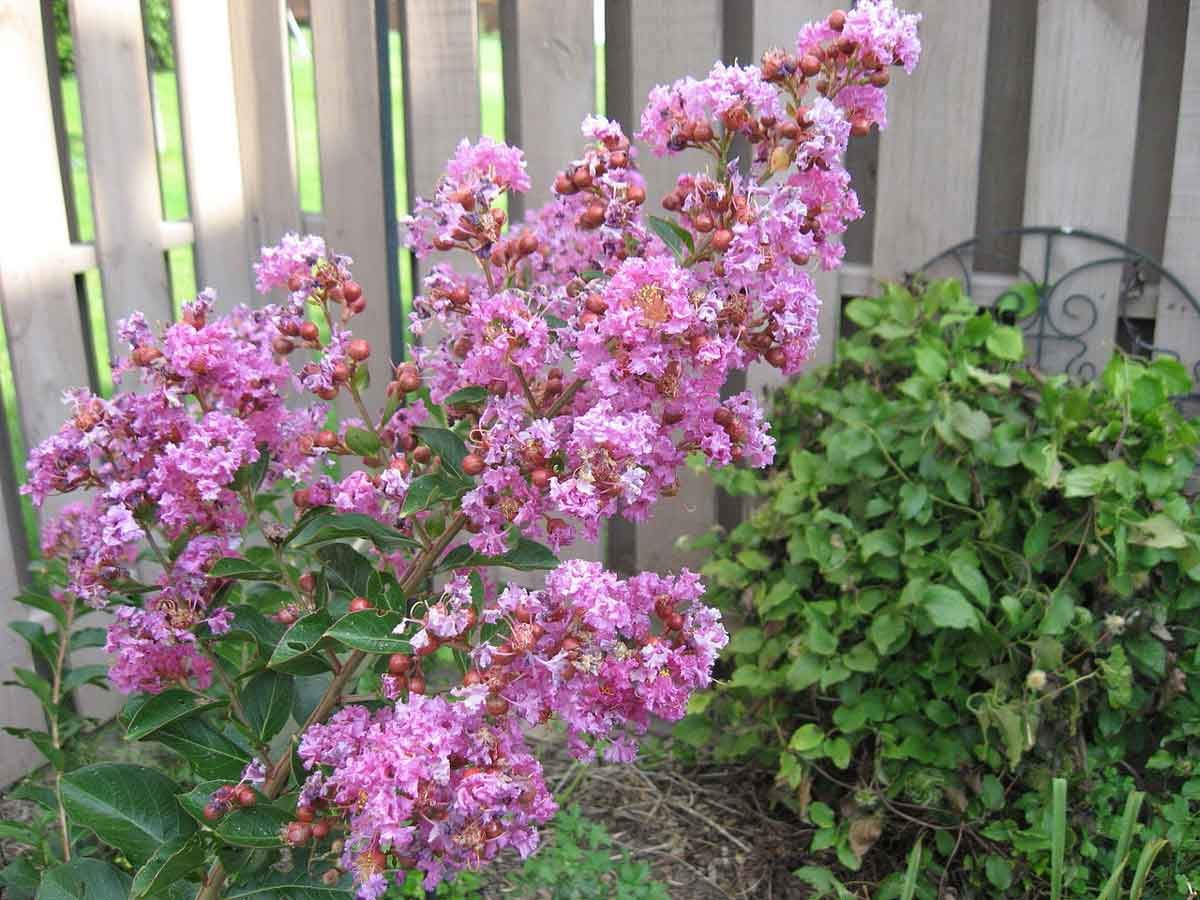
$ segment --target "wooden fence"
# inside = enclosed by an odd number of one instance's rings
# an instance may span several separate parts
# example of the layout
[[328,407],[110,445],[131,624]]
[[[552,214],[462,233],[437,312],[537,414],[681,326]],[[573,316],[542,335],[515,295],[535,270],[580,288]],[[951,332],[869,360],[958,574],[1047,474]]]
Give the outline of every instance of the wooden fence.
[[[481,123],[477,0],[311,0],[306,5],[311,27],[322,201],[319,215],[301,210],[285,0],[172,0],[189,219],[164,221],[151,88],[139,0],[69,0],[95,240],[78,240],[48,0],[0,0],[0,107],[11,127],[0,153],[0,288],[12,379],[6,421],[20,423],[0,446],[0,621],[27,614],[8,599],[25,579],[28,543],[17,498],[21,453],[57,429],[64,387],[99,382],[88,318],[80,312],[81,273],[99,269],[107,329],[136,308],[161,321],[172,316],[166,251],[192,246],[198,283],[217,287],[225,307],[252,297],[249,263],[259,247],[289,230],[313,230],[356,259],[356,274],[371,301],[360,328],[403,355],[400,291],[413,262],[395,248],[396,193],[428,191],[459,138],[479,135]],[[1200,289],[1200,0],[908,0],[925,14],[923,59],[915,77],[893,79],[889,130],[858,142],[848,158],[869,215],[847,235],[848,263],[840,272],[818,277],[826,303],[822,360],[831,358],[843,296],[869,292],[879,279],[897,277],[961,238],[1014,225],[1071,225],[1109,235],[1157,256],[1193,291]],[[630,128],[652,84],[706,71],[716,57],[751,61],[770,45],[789,45],[802,22],[827,13],[828,0],[606,0],[603,57],[606,112]],[[526,146],[533,183],[541,191],[579,147],[577,123],[595,107],[597,68],[593,0],[500,0],[506,138]],[[620,569],[663,568],[689,560],[673,546],[677,534],[705,530],[718,518],[718,500],[706,480],[692,477],[646,528],[615,523],[595,553]],[[1180,355],[1190,367],[1200,360],[1200,320],[1186,296],[1166,282],[1149,286],[1131,311],[1152,343]],[[1111,351],[1116,335],[1118,285],[1099,282],[1097,337],[1086,351],[1097,360]],[[26,745],[1,737],[0,784],[16,776],[34,760]],[[642,160],[653,197],[662,194],[686,160]],[[37,709],[19,691],[3,689],[0,721],[32,723]],[[0,665],[29,664],[26,648],[8,631],[0,633]],[[976,277],[977,292],[994,297],[1013,278],[1002,268]],[[401,73],[390,70],[388,22],[397,24],[403,46]],[[91,694],[80,701],[92,714],[112,711],[114,703]],[[395,85],[403,84],[403,123],[391,122]],[[408,165],[397,183],[395,158],[402,148]],[[749,382],[761,389],[770,377],[753,371]],[[1066,250],[1054,267],[1076,263]],[[402,123],[403,148],[392,140]]]

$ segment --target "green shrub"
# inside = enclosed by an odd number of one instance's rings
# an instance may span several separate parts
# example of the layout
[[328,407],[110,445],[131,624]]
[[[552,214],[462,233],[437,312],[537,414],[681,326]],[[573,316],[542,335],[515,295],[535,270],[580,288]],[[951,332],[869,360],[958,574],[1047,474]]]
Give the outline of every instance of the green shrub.
[[743,622],[726,653],[728,679],[720,690],[698,699],[678,734],[697,746],[709,740],[719,756],[751,758],[777,768],[780,796],[813,825],[815,859],[885,881],[883,896],[896,896],[909,847],[925,835],[919,896],[930,896],[944,869],[961,896],[1047,897],[1051,864],[1050,783],[1058,775],[1072,783],[1064,897],[1095,897],[1112,870],[1125,802],[1134,789],[1147,791],[1140,842],[1163,836],[1170,844],[1159,863],[1157,897],[1200,881],[1200,825],[1193,825],[1200,785],[1192,767],[1200,733],[1200,521],[1183,491],[1194,467],[1197,432],[1168,399],[1190,388],[1187,372],[1172,359],[1143,362],[1117,355],[1094,384],[1084,386],[1023,368],[1023,333],[989,311],[978,311],[954,282],[941,282],[914,296],[899,286],[849,304],[846,314],[860,329],[839,348],[839,362],[780,391],[772,418],[780,447],[773,471],[720,477],[729,489],[761,498],[753,513],[719,545],[705,573],[733,622]]
[[632,861],[624,851],[614,855],[612,839],[603,825],[585,818],[577,805],[558,811],[553,821],[549,843],[528,859],[511,880],[520,897],[552,897],[556,900],[670,900],[662,883],[652,880],[649,865]]

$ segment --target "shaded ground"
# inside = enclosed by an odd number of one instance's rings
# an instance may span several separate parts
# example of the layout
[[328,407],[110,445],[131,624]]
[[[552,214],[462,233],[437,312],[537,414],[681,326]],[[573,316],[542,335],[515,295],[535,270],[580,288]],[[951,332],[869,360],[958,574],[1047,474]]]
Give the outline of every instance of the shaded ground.
[[[724,765],[682,766],[669,756],[632,765],[578,766],[567,754],[560,738],[533,739],[546,770],[547,782],[562,806],[577,802],[587,817],[605,825],[617,846],[636,860],[650,865],[656,878],[664,883],[672,897],[687,900],[786,900],[808,897],[812,890],[799,884],[789,873],[805,863],[811,829],[781,810],[770,810],[764,800],[771,786],[770,779],[745,767]],[[493,897],[520,896],[504,887],[488,892]],[[499,874],[517,866],[512,859],[501,862]]]

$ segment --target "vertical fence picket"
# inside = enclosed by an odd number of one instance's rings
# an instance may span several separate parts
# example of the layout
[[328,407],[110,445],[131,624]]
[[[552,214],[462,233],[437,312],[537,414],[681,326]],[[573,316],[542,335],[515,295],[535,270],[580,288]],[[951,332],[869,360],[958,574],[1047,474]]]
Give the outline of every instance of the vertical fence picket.
[[276,242],[283,233],[300,230],[301,222],[298,194],[291,80],[284,0],[228,0],[243,194],[247,216],[244,224],[248,242],[241,267],[243,271],[261,246]]
[[[402,0],[403,20],[406,155],[409,199],[430,195],[449,158],[462,138],[477,139],[481,128],[478,56],[477,7],[475,0]],[[445,257],[446,261],[462,265],[462,253]]]
[[[723,4],[718,0],[661,0],[655,3],[608,0],[606,18],[608,111],[630,134],[637,129],[640,112],[653,85],[670,82],[686,75],[704,75],[722,54]],[[679,551],[674,544],[678,535],[703,533],[716,520],[716,496],[710,477],[683,471],[678,495],[658,502],[650,521],[636,528],[636,545],[630,548],[629,524],[615,520],[609,527],[611,561],[621,569],[655,571],[677,568],[684,563],[696,567],[703,561],[702,553]],[[704,158],[696,151],[661,160],[643,152],[638,162],[647,182],[647,211],[661,215],[658,199],[672,187],[678,174],[704,165]]]
[[114,354],[122,349],[116,330],[119,320],[140,309],[152,321],[169,321],[172,317],[161,231],[162,212],[149,81],[139,0],[71,0],[70,5],[76,70],[79,84],[96,238],[110,346]]
[[[1200,140],[1200,0],[1190,0],[1186,51],[1164,256],[1164,264],[1196,296],[1200,295]],[[1155,346],[1175,352],[1198,382],[1197,369],[1200,364],[1200,312],[1171,284],[1163,282],[1159,298],[1155,334]]]
[[[25,580],[25,534],[5,426],[17,417],[27,447],[56,431],[62,416],[61,394],[65,387],[88,384],[87,357],[72,273],[66,264],[69,236],[49,90],[40,6],[20,0],[0,0],[0,84],[21,85],[6,96],[6,111],[20,126],[20,139],[7,141],[0,173],[0,299],[16,391],[17,410],[0,410],[0,553],[0,622],[26,619],[25,610],[11,598]],[[27,690],[0,686],[0,724],[41,728],[42,718],[37,703]],[[0,755],[0,785],[12,781],[36,763],[38,756],[29,743],[5,737]],[[0,627],[0,680],[10,680],[12,664],[30,666],[29,651],[17,634]]]
[[595,101],[595,55],[592,0],[502,0],[500,7],[503,48],[506,141],[523,147],[532,184],[529,195],[510,198],[510,211],[516,220],[528,208],[539,206],[547,196],[555,174],[567,162],[579,156],[582,139],[578,125],[593,109]]
[[918,0],[905,6],[924,15],[919,31],[923,49],[920,64],[911,76],[897,72],[888,88],[888,127],[879,136],[879,169],[872,268],[876,279],[897,279],[950,244],[970,236],[975,226],[983,114],[990,0]]
[[173,0],[178,88],[191,221],[195,232],[195,259],[198,286],[216,288],[222,310],[246,300],[251,285],[245,223],[245,203],[237,122],[229,9],[226,3],[203,0]]
[[[1126,233],[1130,203],[1138,104],[1148,0],[1042,0],[1038,12],[1035,64],[1024,215],[1028,225],[1067,224],[1121,239]],[[1049,370],[1068,370],[1086,378],[1102,369],[1114,348],[1121,272],[1115,267],[1103,267],[1072,276],[1053,296],[1048,306],[1049,327],[1060,335],[1078,333],[1087,341],[1083,350],[1071,341],[1049,340],[1044,346],[1040,365]],[[1094,250],[1081,242],[1065,241],[1055,244],[1049,261],[1051,281],[1094,257]],[[1027,238],[1022,247],[1022,266],[1040,279],[1044,265],[1045,243]],[[1095,302],[1092,308],[1077,298],[1086,296]]]
[[390,346],[391,314],[400,315],[392,300],[398,298],[398,271],[389,251],[388,228],[394,229],[395,199],[384,187],[391,184],[384,174],[393,161],[384,158],[383,122],[379,74],[377,17],[374,3],[345,4],[339,0],[313,0],[311,7],[325,238],[333,249],[353,257],[355,278],[362,286],[368,307],[351,325],[357,334],[372,339],[374,380],[367,392],[369,408],[382,406],[390,359],[399,359],[403,348]]

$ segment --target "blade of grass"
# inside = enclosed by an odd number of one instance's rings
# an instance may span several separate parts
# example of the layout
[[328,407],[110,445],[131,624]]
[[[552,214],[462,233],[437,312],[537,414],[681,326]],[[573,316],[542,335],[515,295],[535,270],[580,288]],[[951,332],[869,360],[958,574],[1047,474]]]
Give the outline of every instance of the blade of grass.
[[1053,781],[1052,798],[1051,848],[1051,900],[1061,900],[1065,863],[1067,781],[1056,777]]
[[1141,900],[1149,872],[1157,856],[1168,843],[1167,839],[1157,839],[1146,845],[1141,853],[1130,890],[1130,900]]
[[1119,900],[1121,893],[1121,880],[1127,863],[1134,830],[1139,812],[1145,796],[1143,792],[1133,791],[1128,796],[1122,819],[1114,861],[1114,869],[1097,900]]
[[916,891],[917,881],[922,855],[922,838],[919,837],[910,852],[900,895],[900,900],[913,900]]

